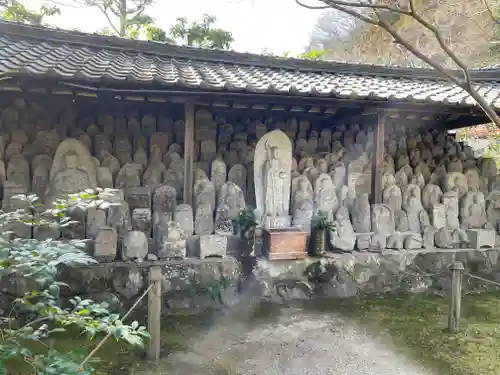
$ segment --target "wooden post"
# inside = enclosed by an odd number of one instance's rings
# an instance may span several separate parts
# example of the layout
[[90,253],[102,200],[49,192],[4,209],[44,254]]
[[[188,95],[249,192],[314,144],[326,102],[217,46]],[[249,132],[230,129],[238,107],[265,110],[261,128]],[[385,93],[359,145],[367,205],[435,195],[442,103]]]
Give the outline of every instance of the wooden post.
[[185,171],[184,169],[183,203],[186,204],[192,205],[193,174],[194,150],[194,140],[195,118],[195,106],[194,101],[188,100],[185,104],[185,126],[184,149]]
[[378,113],[377,124],[376,129],[374,135],[374,147],[372,163],[372,203],[382,203],[382,178],[381,167],[383,162],[384,156],[385,124],[387,120],[387,113]]
[[460,326],[461,300],[462,288],[462,274],[464,267],[461,262],[454,262],[451,269],[452,273],[452,277],[451,294],[449,310],[448,319],[448,328],[450,332],[455,333],[459,332]]
[[160,353],[161,321],[161,317],[162,295],[161,296],[162,276],[161,269],[158,265],[150,268],[149,273],[149,283],[153,285],[149,291],[148,296],[148,331],[151,335],[148,346],[147,355],[148,360],[157,362],[160,358]]

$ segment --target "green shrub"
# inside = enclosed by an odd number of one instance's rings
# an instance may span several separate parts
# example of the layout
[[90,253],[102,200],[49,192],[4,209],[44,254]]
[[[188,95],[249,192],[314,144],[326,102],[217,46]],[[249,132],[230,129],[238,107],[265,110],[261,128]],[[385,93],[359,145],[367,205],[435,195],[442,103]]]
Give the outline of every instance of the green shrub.
[[[83,251],[83,242],[75,240],[43,240],[15,238],[12,232],[1,230],[0,235],[0,281],[15,280],[18,290],[22,288],[22,295],[15,299],[9,316],[5,317],[0,327],[0,375],[6,374],[6,360],[22,360],[31,367],[34,374],[41,375],[83,375],[92,373],[91,367],[73,354],[70,347],[66,353],[57,352],[51,345],[57,338],[57,333],[63,332],[72,327],[76,327],[90,339],[99,333],[110,333],[118,340],[123,340],[133,345],[144,345],[144,339],[149,337],[148,331],[135,321],[129,325],[123,324],[118,315],[110,312],[107,303],[96,303],[92,300],[76,297],[70,300],[70,307],[63,307],[60,298],[60,290],[69,286],[57,280],[61,266],[87,265],[98,262]],[[35,227],[50,226],[54,228],[64,228],[74,224],[69,215],[73,209],[85,209],[92,207],[106,208],[115,203],[110,203],[112,191],[108,190],[96,189],[73,195],[67,200],[57,200],[50,209],[44,210],[38,197],[34,195],[20,195],[13,198],[23,201],[27,208],[11,212],[0,211],[0,226],[8,228],[15,223],[22,223]]]

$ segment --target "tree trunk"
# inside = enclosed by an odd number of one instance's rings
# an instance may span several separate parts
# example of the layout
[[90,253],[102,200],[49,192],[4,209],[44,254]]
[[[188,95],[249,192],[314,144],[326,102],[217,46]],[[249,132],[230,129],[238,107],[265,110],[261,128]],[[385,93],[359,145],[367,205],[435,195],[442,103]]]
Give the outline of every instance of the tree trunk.
[[127,26],[127,5],[126,0],[120,0],[120,4],[119,11],[120,15],[119,26],[120,37],[124,37],[126,36]]

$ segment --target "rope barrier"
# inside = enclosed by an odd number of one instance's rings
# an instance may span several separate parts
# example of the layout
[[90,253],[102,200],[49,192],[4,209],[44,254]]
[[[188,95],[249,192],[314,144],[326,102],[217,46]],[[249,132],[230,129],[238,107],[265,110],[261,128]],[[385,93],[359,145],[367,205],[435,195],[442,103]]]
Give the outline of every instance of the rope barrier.
[[500,287],[500,283],[490,280],[484,278],[471,274],[464,272],[463,271],[463,275],[466,276],[486,282],[497,286]]
[[[445,273],[449,272],[452,266],[451,264],[446,267],[446,268],[439,272],[433,273],[423,273],[425,272],[419,273],[412,273],[407,271],[401,270],[399,272],[406,275],[414,277],[434,277],[439,276]],[[383,254],[381,254],[381,257],[385,259],[387,261],[399,266],[399,263],[390,259]],[[414,264],[415,267],[419,270],[420,270],[418,266]]]
[[[82,369],[84,366],[101,347],[103,346],[106,341],[112,334],[110,331],[99,343],[87,356],[81,363],[80,366]],[[149,291],[153,286],[152,282],[149,286],[132,306],[121,319],[123,322],[138,305],[143,298],[147,295]]]

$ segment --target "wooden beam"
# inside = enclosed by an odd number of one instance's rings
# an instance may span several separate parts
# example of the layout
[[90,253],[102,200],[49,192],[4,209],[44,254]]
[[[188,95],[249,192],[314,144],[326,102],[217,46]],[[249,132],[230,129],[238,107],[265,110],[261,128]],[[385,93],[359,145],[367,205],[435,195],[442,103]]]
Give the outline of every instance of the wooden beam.
[[185,104],[185,125],[184,148],[184,159],[185,163],[184,178],[183,204],[187,204],[192,205],[193,173],[194,151],[194,141],[195,119],[195,106],[194,101],[188,100]]
[[384,157],[384,148],[385,130],[385,126],[389,113],[380,113],[378,116],[376,128],[374,134],[374,156],[372,160],[372,203],[382,203],[382,174],[381,169]]

